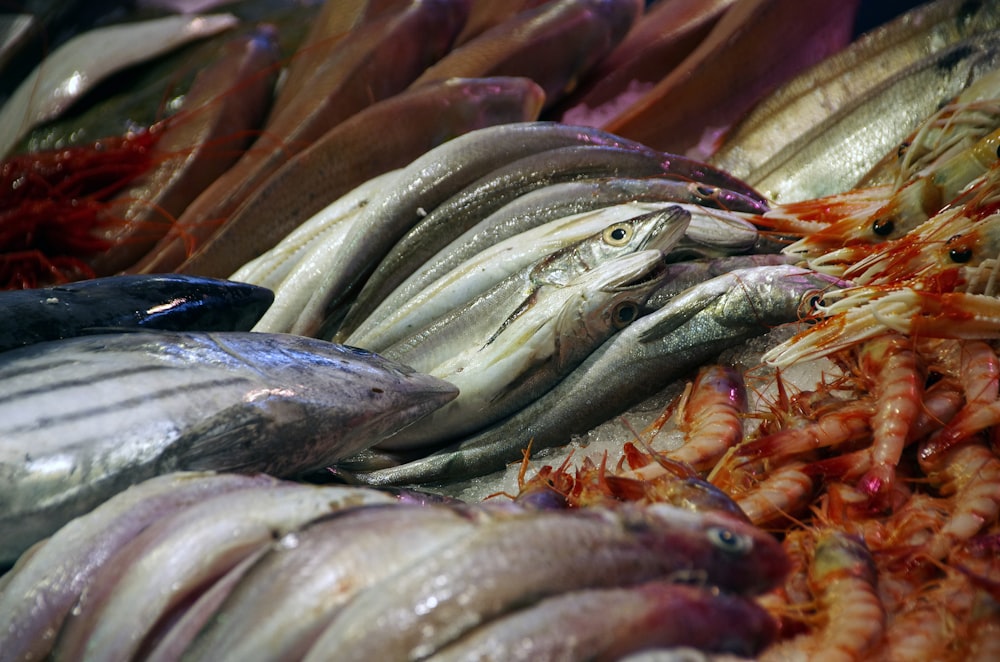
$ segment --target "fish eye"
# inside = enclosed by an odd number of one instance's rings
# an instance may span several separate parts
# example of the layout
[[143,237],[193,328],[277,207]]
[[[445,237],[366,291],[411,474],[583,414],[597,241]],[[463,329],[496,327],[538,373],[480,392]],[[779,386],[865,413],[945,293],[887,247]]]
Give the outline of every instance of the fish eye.
[[694,190],[697,195],[703,198],[711,199],[715,199],[719,193],[717,188],[701,184],[695,186]]
[[877,235],[883,237],[891,235],[894,230],[894,222],[889,218],[877,218],[872,225],[872,232]]
[[[961,244],[950,247],[948,253],[951,260],[956,263],[966,263],[971,260],[973,252],[970,246]],[[950,245],[956,242],[962,238],[962,235],[958,234],[949,238],[946,242]]]
[[636,303],[629,301],[619,303],[615,306],[612,312],[612,322],[615,327],[619,329],[623,328],[629,325],[638,317],[639,309]]
[[608,244],[612,246],[622,246],[627,244],[630,240],[632,236],[631,227],[625,224],[615,224],[605,229],[603,233],[603,240]]
[[743,555],[750,551],[753,547],[753,540],[748,536],[742,535],[723,527],[710,527],[707,531],[707,536],[711,544],[722,551],[731,554]]

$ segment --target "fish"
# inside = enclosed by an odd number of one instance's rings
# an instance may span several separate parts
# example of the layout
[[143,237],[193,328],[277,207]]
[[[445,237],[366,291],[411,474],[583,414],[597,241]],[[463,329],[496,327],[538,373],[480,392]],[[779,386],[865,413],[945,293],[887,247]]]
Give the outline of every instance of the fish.
[[283,478],[316,470],[359,451],[457,396],[454,386],[363,350],[290,335],[231,332],[193,333],[144,331],[87,336],[41,343],[0,353],[0,522],[5,534],[0,544],[0,562],[9,561],[42,538],[131,485],[150,477],[176,470],[263,471]]
[[915,6],[898,17],[863,34],[841,51],[810,67],[784,84],[763,100],[729,131],[719,149],[708,158],[709,162],[743,179],[757,170],[786,145],[824,122],[840,109],[867,95],[891,76],[962,39],[1000,27],[1000,6],[996,1],[939,0]]
[[387,348],[380,354],[403,362],[418,370],[427,371],[452,358],[459,347],[483,347],[532,301],[539,289],[546,286],[565,287],[576,278],[619,256],[655,249],[662,252],[677,241],[689,222],[688,213],[672,206],[611,224],[578,241],[546,255],[505,279],[468,303],[437,319],[433,323]]
[[890,77],[867,94],[844,106],[828,119],[786,146],[746,178],[771,201],[782,204],[823,197],[851,189],[875,164],[928,116],[956,96],[972,82],[996,68],[1000,61],[1000,32],[992,32],[957,42],[950,48],[943,49]]
[[193,660],[247,655],[253,658],[265,649],[272,659],[300,658],[308,651],[315,639],[357,594],[369,586],[410,568],[464,536],[489,519],[474,518],[459,508],[413,505],[373,505],[352,509],[337,516],[319,519],[278,541],[248,571],[238,587],[222,604],[185,651],[186,658]]
[[372,585],[355,597],[321,635],[304,659],[308,662],[327,658],[335,647],[341,660],[416,660],[430,656],[475,628],[517,608],[554,595],[582,589],[630,586],[652,580],[698,577],[700,582],[734,593],[755,594],[781,581],[789,567],[779,543],[770,535],[724,515],[691,513],[661,503],[639,508],[624,503],[620,507],[527,511],[487,523],[409,570]]
[[17,88],[0,110],[0,156],[5,156],[23,135],[34,126],[58,115],[97,83],[115,71],[148,59],[186,43],[234,27],[239,20],[230,14],[172,16],[129,24],[113,25],[88,31],[66,42],[42,62]]
[[[657,149],[703,157],[715,150],[711,146],[719,132],[728,128],[769,92],[792,76],[844,47],[850,40],[851,29],[859,0],[819,5],[807,5],[791,0],[750,0],[730,5],[701,43],[675,68],[625,111],[601,125],[606,130],[638,141]],[[784,39],[771,39],[761,36],[781,31]]]
[[578,590],[543,599],[487,623],[427,658],[428,662],[454,662],[471,659],[500,662],[561,659],[633,660],[632,654],[646,650],[686,647],[700,651],[699,657],[650,658],[658,660],[698,660],[703,653],[729,653],[743,657],[754,657],[777,638],[777,626],[773,617],[753,600],[698,586],[688,586],[666,581],[650,581],[634,587]]
[[526,76],[538,83],[545,93],[545,105],[550,107],[576,86],[579,79],[614,48],[626,35],[642,12],[642,0],[554,0],[522,11],[457,47],[430,67],[413,82],[413,86],[457,76]]
[[142,531],[97,572],[61,628],[51,655],[58,659],[129,659],[139,657],[159,624],[177,608],[203,591],[207,583],[214,581],[246,557],[312,521],[336,512],[368,504],[394,504],[393,496],[373,490],[340,485],[318,486],[282,481],[270,486],[237,490],[209,497],[160,519]]
[[42,659],[48,656],[65,619],[94,576],[125,546],[142,531],[166,515],[220,493],[276,484],[278,480],[265,475],[219,474],[212,472],[175,472],[152,478],[126,489],[90,511],[79,516],[57,530],[30,554],[23,554],[14,568],[5,575],[6,584],[0,588],[0,613],[5,614],[6,624],[0,631],[0,661]]
[[173,271],[187,258],[289,159],[334,127],[371,104],[400,92],[431,63],[448,50],[468,11],[467,0],[414,0],[401,10],[384,15],[351,31],[338,45],[335,57],[331,56],[322,68],[325,75],[306,88],[308,99],[301,96],[282,113],[270,116],[260,136],[232,167],[192,202],[163,239],[132,270],[142,273]]
[[350,331],[411,274],[453,240],[492,212],[523,194],[552,183],[607,176],[669,176],[669,167],[664,166],[662,156],[655,153],[611,146],[592,146],[587,145],[558,148],[523,157],[499,168],[467,186],[431,211],[407,232],[384,257],[359,292],[340,326],[344,333]]
[[[537,85],[527,79],[498,77],[475,79],[458,78],[395,95],[369,106],[330,130],[286,162],[231,215],[223,227],[177,268],[179,272],[222,277],[229,275],[247,261],[270,249],[295,228],[336,199],[372,177],[406,165],[429,150],[462,134],[488,126],[536,119],[543,95]],[[408,123],[399,123],[394,119],[406,115]]]
[[198,73],[177,114],[150,130],[160,132],[153,149],[153,168],[113,198],[101,217],[103,221],[93,233],[107,248],[88,261],[97,276],[113,275],[129,267],[151,249],[195,197],[233,164],[249,143],[248,136],[262,125],[271,103],[279,58],[277,34],[269,25],[228,41],[221,57]]
[[669,207],[670,203],[639,203],[630,202],[566,216],[514,235],[477,253],[422,289],[417,286],[422,279],[408,279],[395,290],[353,331],[344,337],[336,336],[337,341],[378,352],[419,331],[440,317],[465,304],[518,271],[531,265],[545,256],[617,224],[635,224],[641,216]]
[[453,347],[451,358],[426,371],[459,388],[459,396],[421,421],[415,423],[383,440],[377,447],[391,450],[441,444],[484,427],[517,411],[546,392],[608,338],[637,319],[642,305],[649,292],[658,286],[666,271],[662,251],[655,249],[628,254],[603,262],[564,285],[540,287],[531,292],[485,343]]
[[44,288],[0,292],[0,307],[5,313],[0,319],[0,352],[36,343],[104,332],[114,329],[153,329],[167,331],[249,331],[265,312],[273,299],[273,293],[265,288],[236,282],[173,274],[112,276]]
[[394,467],[352,474],[352,479],[369,485],[434,483],[480,475],[502,469],[507,463],[521,459],[521,450],[530,443],[533,450],[568,444],[573,435],[581,434],[633,406],[736,343],[764,333],[776,325],[797,321],[802,311],[825,290],[842,281],[791,264],[730,271],[686,291],[655,312],[644,316],[605,342],[549,392],[507,419],[434,453]]

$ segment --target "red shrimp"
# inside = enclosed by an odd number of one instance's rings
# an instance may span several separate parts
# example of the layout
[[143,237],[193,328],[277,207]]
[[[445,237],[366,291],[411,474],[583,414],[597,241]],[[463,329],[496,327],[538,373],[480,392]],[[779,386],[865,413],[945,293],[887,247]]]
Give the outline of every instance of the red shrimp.
[[741,494],[734,494],[724,485],[720,485],[710,477],[710,481],[731,494],[752,523],[758,526],[788,518],[795,513],[805,508],[813,494],[815,487],[813,478],[803,472],[803,463],[792,463],[772,470],[752,488]]
[[867,400],[857,400],[852,402],[846,402],[841,406],[821,416],[813,423],[795,428],[786,428],[765,436],[744,443],[736,448],[734,452],[735,456],[745,458],[768,458],[775,460],[786,457],[810,452],[820,448],[836,448],[868,437],[871,432],[871,419],[874,413],[873,404]]

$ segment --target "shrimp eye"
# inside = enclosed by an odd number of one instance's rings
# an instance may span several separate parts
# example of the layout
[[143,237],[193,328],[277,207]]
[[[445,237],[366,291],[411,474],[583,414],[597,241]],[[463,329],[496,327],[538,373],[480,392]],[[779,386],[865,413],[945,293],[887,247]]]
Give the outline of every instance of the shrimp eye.
[[629,301],[625,301],[616,305],[612,311],[612,322],[615,328],[620,329],[625,327],[632,323],[639,315],[639,309],[636,303]]
[[729,529],[721,527],[712,527],[707,530],[707,535],[711,544],[722,551],[730,554],[739,555],[745,554],[751,550],[753,546],[753,542],[750,537],[736,533]]
[[899,159],[903,158],[911,144],[909,141],[903,141],[899,146],[897,150],[897,155]]
[[623,224],[615,224],[605,229],[603,233],[603,240],[608,244],[614,246],[623,246],[628,243],[632,236],[631,226]]
[[958,241],[962,238],[962,234],[956,234],[949,238],[946,243],[951,246],[948,253],[951,260],[956,263],[966,263],[970,261],[974,252],[971,247],[967,245],[963,245]]
[[879,218],[874,221],[872,225],[872,232],[879,236],[885,237],[890,235],[894,230],[894,223],[892,219],[884,218]]

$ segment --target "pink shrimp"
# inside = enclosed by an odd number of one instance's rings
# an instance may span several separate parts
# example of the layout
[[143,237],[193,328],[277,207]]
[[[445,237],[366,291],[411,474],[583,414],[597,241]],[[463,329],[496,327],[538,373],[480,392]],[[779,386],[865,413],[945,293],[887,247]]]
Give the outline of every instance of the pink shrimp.
[[871,419],[874,413],[874,408],[871,402],[866,400],[857,400],[852,402],[847,402],[832,411],[821,416],[814,423],[794,428],[786,428],[742,444],[733,452],[737,457],[748,458],[766,458],[777,459],[809,452],[821,448],[836,448],[868,437],[871,432]]
[[900,662],[920,662],[931,659],[941,660],[953,657],[961,629],[962,615],[969,610],[969,586],[959,577],[949,577],[932,582],[908,595],[890,621],[887,630],[883,657]]
[[940,492],[945,496],[954,495],[951,517],[945,524],[919,551],[920,555],[936,560],[943,559],[958,545],[972,538],[986,526],[996,521],[1000,512],[1000,460],[990,448],[980,444],[970,444],[955,448],[946,455],[941,470],[928,472],[932,480],[941,482]]
[[770,471],[764,479],[759,481],[755,487],[742,494],[734,495],[734,499],[753,524],[760,525],[785,519],[807,506],[815,487],[813,478],[803,472],[802,463],[792,463]]

